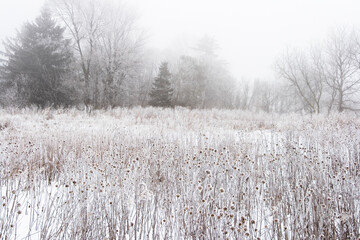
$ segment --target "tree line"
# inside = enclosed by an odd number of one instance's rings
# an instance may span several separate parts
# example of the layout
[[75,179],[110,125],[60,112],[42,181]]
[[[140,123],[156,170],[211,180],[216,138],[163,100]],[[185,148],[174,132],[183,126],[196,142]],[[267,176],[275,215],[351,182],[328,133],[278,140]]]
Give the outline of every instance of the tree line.
[[224,108],[271,112],[303,111],[313,113],[350,110],[360,110],[358,106],[360,78],[360,45],[356,34],[340,31],[330,37],[325,47],[318,48],[307,51],[289,51],[276,62],[277,82],[270,82],[262,80],[248,81],[235,79],[228,70],[226,63],[217,56],[217,44],[211,37],[205,36],[193,47],[193,54],[186,54],[167,62],[157,63],[147,50],[144,34],[137,25],[137,19],[128,6],[110,1],[90,0],[49,0],[39,16],[34,21],[25,23],[15,38],[8,39],[4,43],[5,50],[2,55],[0,65],[0,105],[24,107],[34,105],[41,108],[48,107],[60,107],[83,106],[87,108],[104,108],[142,106],[150,106],[166,107],[181,106],[191,108]]
[[335,31],[329,35],[323,45],[313,46],[309,49],[288,51],[277,61],[276,68],[278,75],[287,82],[289,89],[294,92],[299,100],[298,105],[302,108],[311,113],[329,112],[333,111],[342,112],[346,110],[355,111],[360,111],[360,39],[356,31],[349,31],[343,28]]

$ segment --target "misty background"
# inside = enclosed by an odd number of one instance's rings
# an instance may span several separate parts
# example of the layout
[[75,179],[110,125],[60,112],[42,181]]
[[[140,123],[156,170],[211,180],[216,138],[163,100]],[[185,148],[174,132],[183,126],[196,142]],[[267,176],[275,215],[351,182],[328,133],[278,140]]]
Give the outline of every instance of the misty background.
[[360,51],[359,0],[253,0],[223,1],[201,0],[0,0],[0,239],[310,239],[360,239]]
[[[339,38],[356,38],[358,24],[357,1],[254,1],[250,2],[240,1],[169,1],[161,0],[147,1],[143,0],[127,1],[58,1],[35,0],[31,1],[17,1],[2,0],[0,11],[0,38],[16,37],[16,31],[20,32],[26,21],[33,22],[40,14],[42,9],[47,8],[58,25],[65,27],[64,38],[70,40],[70,50],[73,56],[72,61],[80,68],[71,70],[74,75],[66,77],[69,86],[76,86],[76,91],[71,93],[68,101],[56,103],[43,99],[40,104],[35,102],[30,103],[41,106],[60,105],[76,105],[83,103],[94,107],[148,105],[151,100],[150,93],[162,62],[168,62],[172,92],[170,106],[178,105],[195,108],[238,108],[246,110],[285,112],[290,111],[329,112],[335,109],[343,111],[342,104],[348,109],[357,110],[357,72],[347,81],[351,89],[343,94],[335,83],[334,74],[324,68],[330,61],[325,55],[329,53],[329,39],[345,35]],[[82,69],[76,40],[62,18],[66,13],[61,3],[67,2],[83,13],[91,14],[91,4],[98,6],[97,10],[99,27],[96,42],[107,32],[117,31],[109,27],[116,18],[128,19],[131,23],[131,28],[126,29],[133,35],[126,40],[136,52],[131,52],[132,56],[122,56],[129,62],[114,74],[114,78],[106,83],[105,65],[99,63],[105,60],[99,43],[93,50],[91,65],[88,70],[93,71],[88,80]],[[2,93],[2,105],[29,106],[29,99],[20,98],[24,93],[19,92],[11,80],[13,89]],[[298,61],[301,55],[311,55],[315,48],[320,52],[323,72],[308,69],[316,65],[308,63],[307,74],[303,75],[304,63],[312,59]],[[357,46],[352,49],[353,68],[357,68]],[[121,9],[119,16],[111,15],[111,5]],[[82,45],[85,56],[91,50],[83,39]],[[286,77],[291,70],[295,70],[300,76]],[[83,24],[88,24],[89,17],[78,20]],[[5,68],[2,79],[9,79]],[[345,103],[339,99],[341,95],[346,95]],[[121,52],[125,46],[116,46],[120,49],[114,51]],[[6,44],[1,44],[0,49],[4,50]]]

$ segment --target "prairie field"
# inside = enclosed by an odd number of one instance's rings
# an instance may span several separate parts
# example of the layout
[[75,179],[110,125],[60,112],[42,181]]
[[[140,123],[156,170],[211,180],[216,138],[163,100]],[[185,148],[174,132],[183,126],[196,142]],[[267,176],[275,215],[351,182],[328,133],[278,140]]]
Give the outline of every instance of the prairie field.
[[88,113],[74,109],[62,109],[58,110],[8,109],[0,110],[0,239],[339,239],[358,239],[360,230],[360,120],[355,115],[345,114],[303,116],[298,114],[284,115],[246,112],[231,110],[204,110],[140,108],[120,109],[100,110]]

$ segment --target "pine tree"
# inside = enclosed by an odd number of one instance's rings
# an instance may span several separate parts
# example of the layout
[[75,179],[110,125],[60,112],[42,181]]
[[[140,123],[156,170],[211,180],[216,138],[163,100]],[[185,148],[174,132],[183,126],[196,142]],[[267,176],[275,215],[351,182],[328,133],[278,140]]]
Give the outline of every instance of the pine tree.
[[171,102],[173,90],[171,86],[170,77],[171,79],[171,74],[168,69],[168,64],[167,62],[163,62],[160,67],[158,76],[155,79],[153,83],[152,89],[149,95],[150,95],[151,100],[150,98],[149,104],[152,106],[161,107],[169,107],[171,106]]
[[26,23],[15,39],[8,40],[5,44],[5,63],[3,67],[5,72],[5,76],[17,91],[18,96],[22,101],[23,105],[27,105],[34,104],[40,107],[44,107],[48,105],[58,105],[62,104],[67,105],[69,102],[69,95],[70,89],[64,85],[65,75],[69,70],[72,57],[72,53],[70,49],[70,40],[64,39],[64,35],[65,28],[58,26],[55,20],[53,20],[49,11],[44,9],[39,17],[33,22]]

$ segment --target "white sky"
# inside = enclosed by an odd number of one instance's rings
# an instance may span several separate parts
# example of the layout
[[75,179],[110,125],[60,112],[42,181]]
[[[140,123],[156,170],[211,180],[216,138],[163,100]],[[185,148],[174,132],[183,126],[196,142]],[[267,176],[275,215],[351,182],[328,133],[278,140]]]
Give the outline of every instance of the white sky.
[[[174,39],[196,39],[206,34],[215,38],[221,48],[219,55],[229,63],[229,68],[236,77],[257,78],[273,78],[272,66],[276,57],[280,55],[286,47],[304,47],[323,40],[332,29],[345,26],[352,27],[360,26],[360,0],[175,0],[127,0],[137,8],[141,17],[140,22],[146,30],[149,37],[148,42],[149,46],[159,48],[175,48],[179,42]],[[45,0],[0,0],[0,38],[14,34],[16,28],[20,28],[23,22],[35,18]]]

